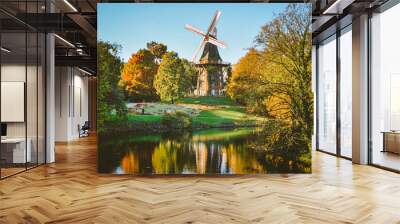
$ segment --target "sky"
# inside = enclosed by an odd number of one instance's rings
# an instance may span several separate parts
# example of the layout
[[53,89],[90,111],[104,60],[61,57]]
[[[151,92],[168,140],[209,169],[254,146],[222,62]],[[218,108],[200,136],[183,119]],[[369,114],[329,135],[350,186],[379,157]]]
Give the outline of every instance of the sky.
[[[219,47],[219,52],[223,61],[234,64],[246,53],[247,49],[254,45],[254,40],[263,25],[272,20],[274,16],[281,12],[286,8],[287,4],[281,3],[264,3],[218,4],[214,3],[208,4],[182,3],[178,4],[166,3],[159,4],[155,3],[134,4],[130,3],[100,3],[98,7],[98,39],[104,41],[108,41],[112,43],[119,43],[122,47],[121,56],[126,62],[131,55],[140,49],[146,47],[146,43],[152,41],[160,42],[167,45],[169,50],[177,52],[179,56],[191,60],[195,50],[199,45],[201,40],[200,36],[188,30],[184,29],[185,24],[189,24],[201,30],[206,31],[216,10],[221,10],[221,15],[217,27],[217,38],[225,42],[228,47],[224,49]],[[200,57],[201,51],[198,56]]]

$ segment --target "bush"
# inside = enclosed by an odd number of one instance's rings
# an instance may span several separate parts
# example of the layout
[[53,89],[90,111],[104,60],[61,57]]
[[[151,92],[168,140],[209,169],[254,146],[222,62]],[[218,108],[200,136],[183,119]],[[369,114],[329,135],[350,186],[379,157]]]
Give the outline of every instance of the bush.
[[170,128],[179,129],[183,129],[191,127],[192,123],[191,117],[185,112],[181,111],[178,111],[164,115],[161,119],[161,123],[167,127]]

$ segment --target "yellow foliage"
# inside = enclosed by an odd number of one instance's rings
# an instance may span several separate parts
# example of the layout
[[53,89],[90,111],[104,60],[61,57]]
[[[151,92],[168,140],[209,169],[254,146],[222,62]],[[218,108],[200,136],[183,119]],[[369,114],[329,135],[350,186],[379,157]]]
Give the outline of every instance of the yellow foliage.
[[153,84],[154,78],[157,72],[157,66],[154,55],[152,55],[150,51],[141,49],[136,53],[132,55],[128,61],[124,66],[121,73],[121,77],[119,85],[123,87],[128,93],[142,95],[148,95],[150,96],[155,94],[155,89],[154,91]]

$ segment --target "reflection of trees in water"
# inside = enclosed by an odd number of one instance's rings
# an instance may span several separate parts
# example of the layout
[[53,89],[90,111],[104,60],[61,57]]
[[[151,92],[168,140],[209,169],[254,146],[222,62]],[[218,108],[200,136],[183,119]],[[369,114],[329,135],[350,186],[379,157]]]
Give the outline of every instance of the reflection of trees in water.
[[128,151],[122,159],[121,162],[121,167],[125,173],[135,173],[139,172],[139,163],[137,155],[137,152],[136,154],[132,151]]
[[194,151],[196,155],[196,172],[200,174],[205,174],[207,171],[208,153],[209,149],[208,149],[206,144],[198,142],[197,141],[197,145],[196,142],[191,144],[192,148],[191,152],[192,151]]
[[247,173],[251,174],[256,173],[265,173],[268,169],[263,165],[263,161],[260,161],[257,159],[259,155],[264,154],[264,152],[257,152],[248,148],[244,145],[239,145],[239,147],[232,144],[228,145],[229,146],[224,147],[224,151],[226,151],[227,157],[227,166],[230,170],[231,173],[241,174],[242,173]]
[[264,152],[257,152],[253,150],[249,150],[246,146],[248,136],[236,139],[232,142],[228,143],[217,141],[211,141],[205,142],[192,140],[192,136],[188,135],[184,135],[183,137],[172,141],[170,139],[161,141],[158,146],[154,149],[152,160],[153,168],[154,173],[196,173],[200,174],[213,173],[263,173],[264,168],[258,160],[257,154]]
[[162,141],[154,150],[152,160],[153,168],[154,173],[196,173],[200,174],[213,173],[263,173],[263,167],[257,159],[256,152],[252,150],[246,150],[243,145],[227,144],[223,144],[216,142],[197,142],[189,141],[185,144],[177,144],[173,141],[168,140],[166,141]]
[[99,153],[98,154],[98,171],[104,173],[108,173],[115,172],[116,167],[120,167],[124,173],[145,173],[151,171],[152,166],[151,161],[152,156],[151,151],[157,144],[157,142],[151,141],[130,141],[128,136],[100,136],[98,146]]
[[309,135],[303,132],[301,128],[295,127],[289,127],[282,123],[278,122],[270,125],[272,126],[265,129],[259,134],[265,137],[257,138],[256,142],[252,144],[252,148],[260,148],[267,149],[266,152],[265,165],[269,168],[269,172],[274,172],[311,173],[311,140]]
[[151,162],[152,160],[153,173],[159,174],[174,173],[182,173],[186,170],[192,170],[194,166],[190,166],[195,159],[195,155],[188,150],[187,149],[187,143],[181,141],[177,141],[168,139],[167,140],[163,140],[153,149],[152,155]]
[[155,149],[152,155],[152,160],[153,172],[157,174],[168,173],[172,173],[176,172],[178,168],[177,165],[177,150],[179,150],[180,144],[175,144],[175,142],[170,140],[165,141],[161,142],[160,143]]
[[[215,131],[211,133],[203,133],[199,136],[189,132],[174,134],[157,135],[157,137],[151,140],[135,135],[135,140],[129,141],[125,140],[117,141],[108,144],[110,148],[104,147],[100,147],[102,151],[102,160],[99,166],[105,166],[105,172],[113,172],[117,166],[125,173],[148,173],[165,174],[196,173],[200,174],[213,173],[235,173],[239,174],[252,173],[285,173],[296,172],[300,173],[309,172],[311,167],[309,146],[307,142],[302,140],[296,135],[295,130],[289,130],[278,126],[263,131],[255,132],[245,132],[245,134],[227,138],[222,134],[220,138],[216,138]],[[226,133],[230,135],[230,130],[221,130],[221,133]]]

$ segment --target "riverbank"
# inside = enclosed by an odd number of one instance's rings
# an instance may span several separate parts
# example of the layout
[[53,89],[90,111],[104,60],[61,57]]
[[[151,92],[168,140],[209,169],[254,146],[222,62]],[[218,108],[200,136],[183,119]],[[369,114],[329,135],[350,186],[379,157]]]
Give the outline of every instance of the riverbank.
[[194,130],[212,128],[223,128],[246,127],[262,126],[266,123],[267,119],[253,114],[246,113],[245,108],[230,99],[226,97],[192,97],[180,99],[176,104],[170,104],[161,102],[151,103],[131,103],[127,104],[129,112],[125,120],[120,120],[114,119],[106,122],[107,132],[145,131],[153,133],[171,131],[182,128],[182,126],[176,125],[181,117],[176,115],[184,115],[186,122],[184,128]]
[[[172,128],[159,122],[148,122],[126,121],[106,121],[107,129],[106,133],[98,133],[101,134],[114,134],[130,132],[151,133],[176,132],[183,131],[180,129]],[[240,124],[223,123],[216,125],[212,125],[201,123],[197,123],[193,124],[190,128],[186,128],[186,130],[197,130],[217,128],[230,128],[253,127],[262,127],[266,125],[267,121],[263,122],[264,123],[258,122],[244,122]]]

